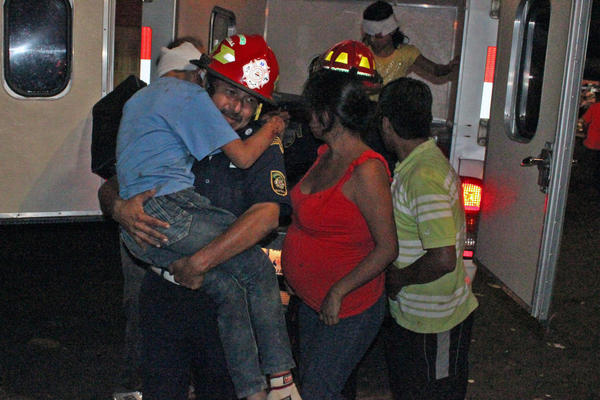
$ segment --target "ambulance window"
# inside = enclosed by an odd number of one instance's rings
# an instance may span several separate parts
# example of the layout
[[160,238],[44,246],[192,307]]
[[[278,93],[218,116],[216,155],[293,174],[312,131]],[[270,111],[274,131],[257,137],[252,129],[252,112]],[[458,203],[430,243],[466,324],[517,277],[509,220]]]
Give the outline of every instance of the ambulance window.
[[236,34],[236,19],[235,15],[232,11],[216,6],[215,6],[211,13],[209,31],[209,53],[218,46],[218,45],[223,39]]
[[4,77],[5,85],[12,94],[23,97],[53,97],[64,91],[69,84],[71,71],[72,35],[72,8],[69,0],[4,0]]
[[507,101],[506,114],[511,116],[508,126],[508,133],[515,140],[528,143],[535,135],[538,123],[547,44],[550,15],[550,5],[549,0],[524,0],[519,8],[515,22],[515,26],[511,59],[511,72],[514,79],[509,85],[509,93],[507,93]]

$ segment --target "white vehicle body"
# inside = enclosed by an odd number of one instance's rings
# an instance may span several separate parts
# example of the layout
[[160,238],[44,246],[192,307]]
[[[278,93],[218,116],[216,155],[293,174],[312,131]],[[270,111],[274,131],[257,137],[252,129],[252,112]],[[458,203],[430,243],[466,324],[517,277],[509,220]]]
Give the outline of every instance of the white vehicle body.
[[[575,129],[577,100],[587,40],[591,0],[507,0],[502,2],[491,0],[391,0],[403,31],[425,56],[439,63],[446,63],[459,53],[461,57],[460,73],[450,83],[428,80],[434,96],[434,120],[449,144],[449,159],[461,176],[483,179],[484,194],[475,261],[497,276],[518,301],[531,311],[532,315],[543,320],[547,319],[560,237]],[[96,191],[103,181],[90,171],[91,109],[122,77],[119,68],[132,60],[115,52],[116,43],[135,41],[136,32],[115,24],[115,7],[135,3],[125,0],[82,1],[78,0],[55,0],[68,2],[72,7],[72,72],[68,88],[59,95],[50,98],[16,97],[5,82],[0,94],[1,126],[0,223],[34,222],[44,220],[58,221],[75,218],[100,218]],[[233,0],[225,3],[205,0],[154,0],[143,2],[140,25],[152,28],[152,63],[140,63],[150,70],[150,80],[155,78],[154,63],[161,47],[177,36],[200,37],[208,47],[237,28],[237,32],[264,35],[280,62],[279,92],[299,94],[311,59],[339,41],[347,39],[360,40],[361,13],[371,1],[327,0]],[[527,48],[519,40],[527,40],[527,12],[541,5],[550,9],[549,38],[540,100],[538,132],[529,140],[516,139],[511,130],[522,114],[511,108],[521,87],[514,78],[522,76],[522,50]],[[537,169],[520,167],[520,161],[529,156],[537,156],[544,147],[552,157],[541,163],[548,167],[547,187],[539,191]],[[3,65],[6,69],[6,54],[11,54],[3,37]],[[220,13],[212,13],[215,6],[227,7]]]

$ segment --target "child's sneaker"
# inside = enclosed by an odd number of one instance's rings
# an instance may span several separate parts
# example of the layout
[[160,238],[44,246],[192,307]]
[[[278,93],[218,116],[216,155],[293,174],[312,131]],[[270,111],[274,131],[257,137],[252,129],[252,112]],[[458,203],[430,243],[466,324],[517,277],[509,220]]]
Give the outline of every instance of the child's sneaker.
[[271,375],[270,380],[270,387],[268,395],[266,400],[301,400],[301,398],[297,388],[293,380],[292,374],[289,372],[277,375]]

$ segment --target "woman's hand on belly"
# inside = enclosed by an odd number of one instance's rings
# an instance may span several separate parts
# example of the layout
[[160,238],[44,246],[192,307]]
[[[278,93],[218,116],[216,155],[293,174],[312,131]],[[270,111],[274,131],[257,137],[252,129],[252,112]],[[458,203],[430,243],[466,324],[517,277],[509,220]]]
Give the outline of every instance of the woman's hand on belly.
[[339,315],[343,298],[343,294],[337,292],[333,286],[327,294],[322,303],[319,313],[319,318],[327,325],[336,325],[339,321]]

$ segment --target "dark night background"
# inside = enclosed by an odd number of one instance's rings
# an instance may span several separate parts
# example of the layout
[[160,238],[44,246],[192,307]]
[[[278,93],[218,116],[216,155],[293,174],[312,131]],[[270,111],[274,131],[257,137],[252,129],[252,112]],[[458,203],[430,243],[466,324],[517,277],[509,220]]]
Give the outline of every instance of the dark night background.
[[600,0],[595,0],[593,3],[589,38],[588,40],[587,55],[584,73],[584,79],[593,80],[600,80],[600,5]]
[[[117,226],[110,221],[73,223],[0,225],[0,400],[109,400],[118,380],[124,322],[121,306],[122,279],[119,260]],[[600,399],[600,360],[598,356],[600,316],[600,237],[597,232],[600,225],[600,192],[590,185],[591,173],[586,167],[585,154],[579,137],[573,158],[581,160],[573,166],[559,263],[549,324],[541,325],[502,291],[498,282],[484,271],[478,271],[473,287],[480,304],[476,316],[470,354],[469,400],[591,400]],[[376,345],[362,365],[358,378],[358,392],[360,400],[379,400],[390,399],[381,346]],[[594,0],[584,79],[600,81],[600,0]]]

